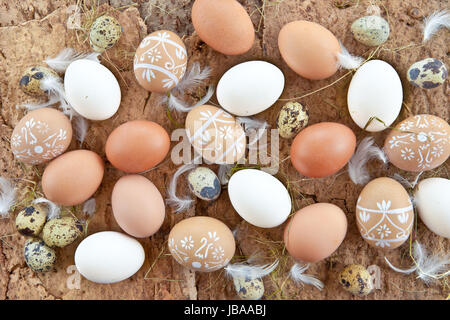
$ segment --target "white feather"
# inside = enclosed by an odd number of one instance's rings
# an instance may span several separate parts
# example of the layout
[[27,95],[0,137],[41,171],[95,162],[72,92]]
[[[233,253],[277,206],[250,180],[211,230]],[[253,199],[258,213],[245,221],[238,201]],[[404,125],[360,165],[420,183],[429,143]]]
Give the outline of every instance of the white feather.
[[100,63],[98,56],[101,54],[96,52],[90,53],[77,53],[74,49],[70,48],[64,48],[55,58],[47,58],[44,62],[53,69],[58,72],[65,72],[68,66],[73,62],[80,59],[86,59],[94,61]]
[[167,192],[169,197],[166,199],[166,203],[174,209],[175,213],[181,212],[187,210],[192,204],[194,200],[189,196],[182,198],[178,197],[176,193],[177,189],[178,181],[179,178],[182,174],[195,168],[197,165],[193,163],[189,163],[191,164],[186,164],[178,168],[173,176],[171,181]]
[[417,184],[419,179],[423,172],[424,171],[420,172],[419,172],[415,179],[412,182],[401,176],[400,174],[396,173],[394,174],[393,178],[399,182],[404,186],[408,188],[414,189]]
[[321,281],[317,278],[313,276],[304,274],[305,271],[309,268],[309,264],[304,265],[302,266],[297,263],[292,266],[292,267],[290,271],[290,275],[293,280],[298,283],[312,285],[321,291],[324,287],[324,285],[322,281]]
[[170,93],[168,99],[168,105],[170,109],[173,109],[182,112],[188,112],[195,107],[203,105],[207,103],[213,95],[215,90],[215,87],[211,85],[212,86],[209,86],[207,91],[204,97],[203,97],[196,103],[192,105],[188,105],[183,101],[175,97],[174,93]]
[[96,202],[95,198],[92,198],[84,202],[82,210],[83,212],[84,213],[90,216],[91,216],[95,213],[96,209]]
[[230,264],[224,268],[226,273],[233,278],[237,278],[254,279],[261,278],[269,274],[275,270],[279,263],[278,259],[271,264],[259,265],[254,265],[247,263],[249,262]]
[[55,219],[60,217],[60,210],[61,210],[60,206],[45,198],[37,198],[32,202],[36,204],[43,203],[47,204],[48,208],[47,220]]
[[176,91],[182,94],[189,90],[202,84],[205,80],[209,78],[211,73],[211,68],[207,65],[203,70],[198,62],[194,62],[189,70],[178,84],[174,89]]
[[351,55],[348,51],[343,45],[344,44],[340,43],[342,51],[342,53],[338,53],[337,55],[338,61],[338,65],[340,68],[349,69],[356,69],[361,66],[364,61],[364,58],[357,56]]
[[226,185],[228,182],[231,174],[231,170],[234,166],[234,164],[221,164],[219,165],[218,174],[218,178],[222,185]]
[[424,19],[423,34],[424,34],[423,41],[424,42],[425,42],[431,39],[431,38],[437,31],[443,27],[448,28],[446,29],[450,28],[450,14],[447,10],[444,10],[440,11],[436,11],[434,12]]
[[5,218],[9,217],[9,212],[11,207],[15,204],[16,200],[16,190],[14,185],[9,179],[2,177],[0,177],[0,218]]
[[348,164],[348,172],[351,179],[354,183],[362,185],[367,183],[370,178],[366,168],[366,164],[370,159],[376,159],[381,160],[385,165],[388,161],[385,154],[382,149],[375,145],[373,137],[365,137],[359,144],[356,151],[350,160]]
[[[261,138],[269,126],[267,122],[265,121],[249,117],[236,117],[236,121],[245,128],[244,129],[244,130],[247,136],[253,136],[253,139],[248,143],[247,148],[252,149],[256,147],[255,145]],[[262,148],[265,146],[259,146]],[[255,134],[252,133],[257,133]]]
[[78,115],[74,117],[74,133],[77,140],[82,144],[84,141],[87,134],[87,132],[89,128],[89,124],[87,120],[83,117],[79,115]]

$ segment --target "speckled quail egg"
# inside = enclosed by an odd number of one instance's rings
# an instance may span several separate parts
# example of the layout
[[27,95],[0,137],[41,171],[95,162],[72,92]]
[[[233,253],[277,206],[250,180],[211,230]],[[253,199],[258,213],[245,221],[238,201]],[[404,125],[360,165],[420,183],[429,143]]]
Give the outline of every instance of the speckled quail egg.
[[40,239],[34,238],[30,238],[25,242],[24,251],[25,260],[28,266],[33,270],[37,272],[46,272],[50,271],[53,267],[56,261],[56,255],[55,250],[49,247]]
[[46,91],[41,88],[42,81],[51,77],[55,78],[59,78],[59,75],[53,70],[46,67],[38,66],[34,66],[26,69],[21,78],[19,82],[19,86],[26,94],[34,96],[41,96],[46,94]]
[[77,222],[74,218],[70,217],[61,217],[63,218],[52,219],[47,222],[44,227],[42,233],[42,238],[46,244],[50,247],[64,247],[70,244],[76,240],[82,233],[83,228],[81,224]]
[[89,36],[90,44],[94,51],[98,52],[102,52],[114,46],[121,36],[123,29],[117,20],[113,17],[104,15],[96,19],[92,25],[90,29],[90,34]]
[[190,172],[187,178],[191,192],[200,199],[208,201],[212,201],[218,198],[221,192],[221,185],[219,180],[216,174],[210,169],[206,167],[198,167]]
[[427,58],[410,65],[412,66],[408,69],[407,76],[408,81],[413,85],[425,89],[430,89],[435,88],[444,83],[447,77],[448,73],[447,69],[444,63],[437,59],[431,58]]
[[383,18],[376,15],[366,16],[360,18],[353,22],[351,29],[355,39],[360,42],[368,46],[377,46],[383,44],[388,39],[390,31],[389,25],[387,21]]
[[262,298],[264,294],[264,284],[261,278],[254,278],[254,279],[246,277],[234,277],[233,280],[236,291],[239,297],[243,300],[258,300]]
[[35,204],[25,208],[21,211],[19,213],[16,218],[16,227],[19,233],[26,236],[38,236],[42,230],[46,222],[48,210],[45,206],[41,206],[39,205]]
[[280,113],[277,120],[277,127],[279,131],[280,136],[287,139],[294,137],[296,134],[308,124],[309,116],[308,109],[300,103],[296,102],[288,102],[281,108]]
[[373,281],[372,277],[368,271],[364,266],[356,264],[352,264],[345,267],[339,275],[339,281],[344,289],[355,295],[364,296],[370,293],[373,289]]

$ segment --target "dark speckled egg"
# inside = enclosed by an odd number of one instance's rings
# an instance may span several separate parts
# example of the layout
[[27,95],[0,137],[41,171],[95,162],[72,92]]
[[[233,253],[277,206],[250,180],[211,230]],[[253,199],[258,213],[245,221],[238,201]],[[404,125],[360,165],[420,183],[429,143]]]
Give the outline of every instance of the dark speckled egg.
[[36,204],[25,208],[17,215],[16,220],[16,227],[19,233],[26,236],[38,236],[42,230],[46,222],[47,214],[48,210],[45,206],[41,206]]
[[26,241],[24,248],[24,254],[25,260],[28,266],[33,270],[37,272],[46,272],[50,271],[53,267],[56,261],[56,254],[54,250],[46,245],[42,240],[35,238],[31,238]]
[[345,267],[339,275],[339,281],[344,289],[355,295],[364,296],[370,293],[373,289],[373,281],[371,276],[367,269],[361,265],[353,264]]
[[438,59],[432,58],[427,58],[413,64],[408,70],[407,74],[407,78],[410,83],[415,86],[425,89],[430,89],[435,88],[443,84],[447,77],[448,73],[447,69],[444,63]]
[[280,136],[287,139],[294,137],[296,134],[308,124],[309,114],[307,108],[301,104],[297,102],[287,102],[282,108],[278,117],[277,122],[277,127],[279,131]]
[[117,20],[113,17],[104,15],[100,17],[95,20],[91,27],[89,36],[90,44],[94,51],[98,52],[102,52],[114,46],[121,36],[123,29]]
[[82,233],[83,227],[72,217],[61,217],[63,218],[53,219],[48,221],[45,225],[42,232],[42,237],[46,244],[50,247],[64,247],[70,244],[76,240]]
[[203,200],[210,201],[216,200],[219,196],[221,192],[221,185],[219,180],[216,174],[210,169],[206,167],[198,167],[190,172],[187,178],[189,185],[190,190],[199,198]]
[[42,81],[51,77],[59,78],[59,76],[56,72],[51,69],[45,67],[39,66],[34,66],[26,69],[21,78],[19,82],[20,88],[27,94],[34,96],[44,96],[47,92],[41,88]]
[[233,280],[236,291],[239,297],[243,300],[257,300],[261,299],[264,294],[264,284],[261,278],[254,278],[256,279],[240,277],[234,277]]
[[368,46],[377,46],[387,41],[390,31],[389,24],[385,19],[381,17],[376,15],[366,16],[360,18],[353,22],[351,29],[355,39],[360,42]]

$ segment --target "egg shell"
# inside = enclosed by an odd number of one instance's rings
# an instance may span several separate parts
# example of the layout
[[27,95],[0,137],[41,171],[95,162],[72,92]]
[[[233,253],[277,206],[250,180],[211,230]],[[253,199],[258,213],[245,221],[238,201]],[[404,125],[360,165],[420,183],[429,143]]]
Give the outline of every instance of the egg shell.
[[221,190],[221,185],[219,180],[216,174],[210,169],[206,167],[198,167],[190,172],[187,178],[189,185],[190,190],[199,198],[203,200],[210,201],[216,200],[220,196]]
[[128,173],[137,173],[149,170],[165,159],[170,147],[170,139],[166,130],[161,126],[155,122],[142,120],[137,120],[124,123],[112,131],[106,142],[105,149],[107,159],[118,169]]
[[256,279],[245,277],[233,277],[233,281],[235,289],[240,299],[245,300],[258,300],[262,298],[264,294],[264,284],[261,278],[254,278]]
[[357,201],[356,212],[356,218],[357,226],[364,240],[370,245],[376,248],[387,249],[394,249],[398,247],[406,241],[411,233],[414,217],[413,207],[407,192],[400,183],[390,178],[382,177],[370,181],[362,190]]
[[338,69],[337,58],[337,54],[342,52],[338,39],[334,35],[334,34],[324,27],[314,22],[300,20],[291,22],[283,26],[278,37],[278,44],[279,50],[283,59],[290,68],[299,75],[307,79],[314,80],[326,79],[336,73]]
[[419,215],[423,223],[434,233],[445,238],[450,239],[450,180],[443,178],[429,178],[421,181],[417,187],[414,196],[414,201],[417,207]]
[[368,295],[373,289],[373,281],[372,277],[366,268],[362,265],[352,264],[344,268],[339,275],[339,281],[344,289],[355,295],[362,296]]
[[36,238],[30,238],[25,242],[24,249],[24,254],[25,260],[28,266],[33,270],[37,272],[47,272],[51,270],[54,266],[56,262],[56,255],[55,251],[51,248],[45,245],[44,241]]
[[279,131],[280,136],[287,139],[294,137],[300,130],[307,126],[309,118],[309,113],[307,108],[301,104],[297,102],[287,102],[281,109],[277,119],[277,127]]
[[109,284],[119,282],[131,277],[140,269],[144,262],[145,258],[145,252],[141,244],[135,239],[122,233],[110,231],[105,231],[93,234],[84,239],[79,245],[76,250],[74,259],[77,270],[88,280],[96,283]]
[[226,266],[234,255],[235,249],[235,242],[234,237],[231,231],[224,223],[217,219],[204,216],[196,216],[179,221],[169,233],[168,247],[171,254],[178,263],[194,271],[210,272],[218,270]]
[[397,167],[403,170],[416,172],[432,170],[444,163],[450,157],[450,126],[445,120],[433,115],[415,115],[404,120],[397,124],[394,129],[390,132],[385,141],[384,149],[389,161]]
[[69,147],[72,137],[72,127],[70,121],[62,112],[49,108],[43,108],[31,111],[23,117],[15,127],[11,137],[11,149],[16,159],[21,162],[34,165],[41,164],[53,159],[63,153]]
[[411,65],[407,72],[407,78],[410,83],[415,86],[425,89],[432,89],[437,87],[444,83],[447,77],[448,73],[447,69],[444,63],[438,59],[432,58],[426,58]]
[[165,218],[165,204],[160,192],[152,182],[143,176],[137,175],[128,175],[120,178],[116,183],[113,189],[111,199],[113,213],[116,220],[120,227],[127,233],[138,238],[143,238],[151,236],[159,230]]
[[123,29],[119,22],[115,18],[110,16],[105,15],[97,18],[92,25],[90,29],[89,38],[90,45],[94,51],[98,52],[102,52],[114,46],[115,43],[120,39]]
[[338,123],[330,122],[322,122],[307,127],[300,132],[294,139],[290,149],[291,161],[296,170],[303,175],[310,177],[317,178],[329,176],[337,172],[344,167],[353,155],[356,145],[356,137],[352,130],[346,126]]
[[100,156],[93,152],[88,150],[74,150],[66,153],[55,159],[46,167],[42,176],[42,188],[46,198],[51,201],[64,206],[71,206],[80,204],[89,199],[96,191],[102,182],[104,171],[104,164]]
[[387,41],[390,31],[389,25],[387,21],[383,18],[374,14],[373,16],[365,16],[360,18],[352,23],[351,30],[355,39],[360,42],[368,46],[377,46],[382,44]]
[[244,130],[232,115],[219,108],[208,105],[202,105],[194,108],[189,112],[186,118],[185,125],[187,137],[197,153],[199,153],[203,158],[212,163],[219,164],[232,164],[237,162],[245,155],[246,145],[246,136]]
[[113,74],[109,69],[97,62],[85,59],[80,59],[71,63],[66,70],[64,80],[64,86],[67,99],[70,104],[75,110],[79,114],[84,117],[91,120],[104,120],[113,116],[118,110],[121,100],[121,91],[117,80]]
[[196,0],[193,5],[192,10],[192,22],[195,30],[202,41],[218,52],[228,55],[237,55],[245,53],[253,46],[255,35],[254,27],[249,15],[239,2],[235,0],[218,0],[214,1],[204,0]]
[[166,93],[176,86],[183,77],[186,71],[187,61],[187,52],[184,44],[177,34],[166,30],[160,30],[150,34],[143,39],[136,51],[134,59],[134,71],[137,81],[142,87],[148,91],[159,93]]
[[254,169],[244,169],[238,171],[231,176],[228,185],[228,194],[233,207],[242,218],[251,224],[263,228],[272,228],[280,225],[287,219],[291,211],[291,199],[287,190],[283,184],[277,179],[271,175],[263,171]]
[[29,95],[36,96],[42,96],[48,93],[40,87],[42,87],[42,81],[46,79],[53,78],[59,79],[59,75],[51,69],[45,67],[39,66],[34,66],[26,69],[23,74],[19,82],[19,85],[23,92]]
[[69,245],[82,235],[83,228],[81,224],[79,223],[72,217],[66,216],[68,217],[63,217],[49,220],[45,225],[42,231],[42,238],[47,246],[52,247],[57,247],[61,248]]
[[250,116],[261,112],[272,106],[277,100],[283,92],[285,81],[284,76],[279,68],[272,64],[264,61],[248,61],[234,66],[224,73],[218,83],[216,93],[219,104],[227,111],[238,116]]
[[398,116],[401,109],[403,98],[402,84],[398,75],[394,68],[386,62],[379,60],[372,60],[363,64],[355,73],[350,83],[348,91],[347,100],[349,113],[353,120],[360,128],[364,129],[372,117],[376,117],[385,123],[384,124],[374,118],[370,123],[365,130],[372,132],[382,131],[392,124]]
[[42,230],[46,222],[48,210],[43,206],[35,204],[25,208],[21,211],[19,213],[16,218],[16,228],[21,235],[28,236],[38,236]]
[[297,260],[310,263],[317,262],[326,258],[336,251],[344,239],[347,231],[347,220],[344,212],[338,206],[328,203],[316,203],[305,207],[297,211],[287,224],[284,231],[284,241],[286,248],[291,256]]

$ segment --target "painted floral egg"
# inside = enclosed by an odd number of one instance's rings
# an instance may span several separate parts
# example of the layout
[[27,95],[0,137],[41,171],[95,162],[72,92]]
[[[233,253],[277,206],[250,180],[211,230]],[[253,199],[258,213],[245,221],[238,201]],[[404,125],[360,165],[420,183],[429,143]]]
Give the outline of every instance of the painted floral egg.
[[63,153],[68,147],[72,138],[72,127],[70,121],[62,112],[49,108],[42,108],[30,112],[22,118],[15,127],[11,137],[11,149],[17,160],[28,164],[37,165],[49,161]]
[[222,109],[208,105],[194,107],[187,115],[185,124],[187,136],[196,151],[200,154],[208,161],[218,164],[232,164],[238,161],[244,156],[246,148],[246,136],[242,127],[233,116]]
[[427,58],[410,65],[412,66],[408,69],[407,76],[408,81],[413,85],[425,89],[430,89],[435,88],[444,83],[447,77],[448,73],[447,69],[444,63],[438,59],[432,58]]
[[351,30],[355,39],[364,44],[368,46],[377,46],[382,44],[387,41],[390,31],[389,25],[387,21],[383,18],[374,14],[373,16],[369,16],[361,17],[352,23]]
[[382,177],[371,181],[363,188],[357,202],[356,211],[356,218],[357,226],[364,240],[374,247],[385,249],[393,249],[398,247],[405,242],[411,233],[414,217],[413,207],[409,196],[407,192],[400,183],[390,178]]
[[41,96],[46,94],[47,92],[42,89],[42,84],[45,79],[54,78],[59,79],[59,75],[54,71],[46,67],[39,66],[35,66],[29,68],[25,70],[19,82],[20,88],[27,94],[34,96]]
[[219,180],[216,174],[210,169],[206,167],[198,167],[190,172],[187,178],[189,185],[190,190],[199,198],[203,200],[210,201],[217,199],[220,195],[221,189],[221,185]]
[[403,170],[416,172],[430,170],[434,169],[446,161],[450,155],[450,126],[445,120],[433,115],[416,115],[406,119],[401,122],[390,132],[385,141],[384,149],[389,160],[393,164],[397,167]]
[[235,241],[231,230],[222,222],[214,218],[203,216],[196,216],[182,220],[173,227],[169,235],[168,246],[171,254],[176,261],[182,265],[194,271],[212,272],[222,268],[227,265],[234,255],[235,249]]
[[187,54],[185,46],[180,38],[173,32],[165,30],[161,30],[152,33],[145,37],[140,44],[136,52],[134,59],[134,73],[139,84],[145,89],[152,92],[163,93],[170,91],[174,87],[175,87],[185,74],[187,62]]

